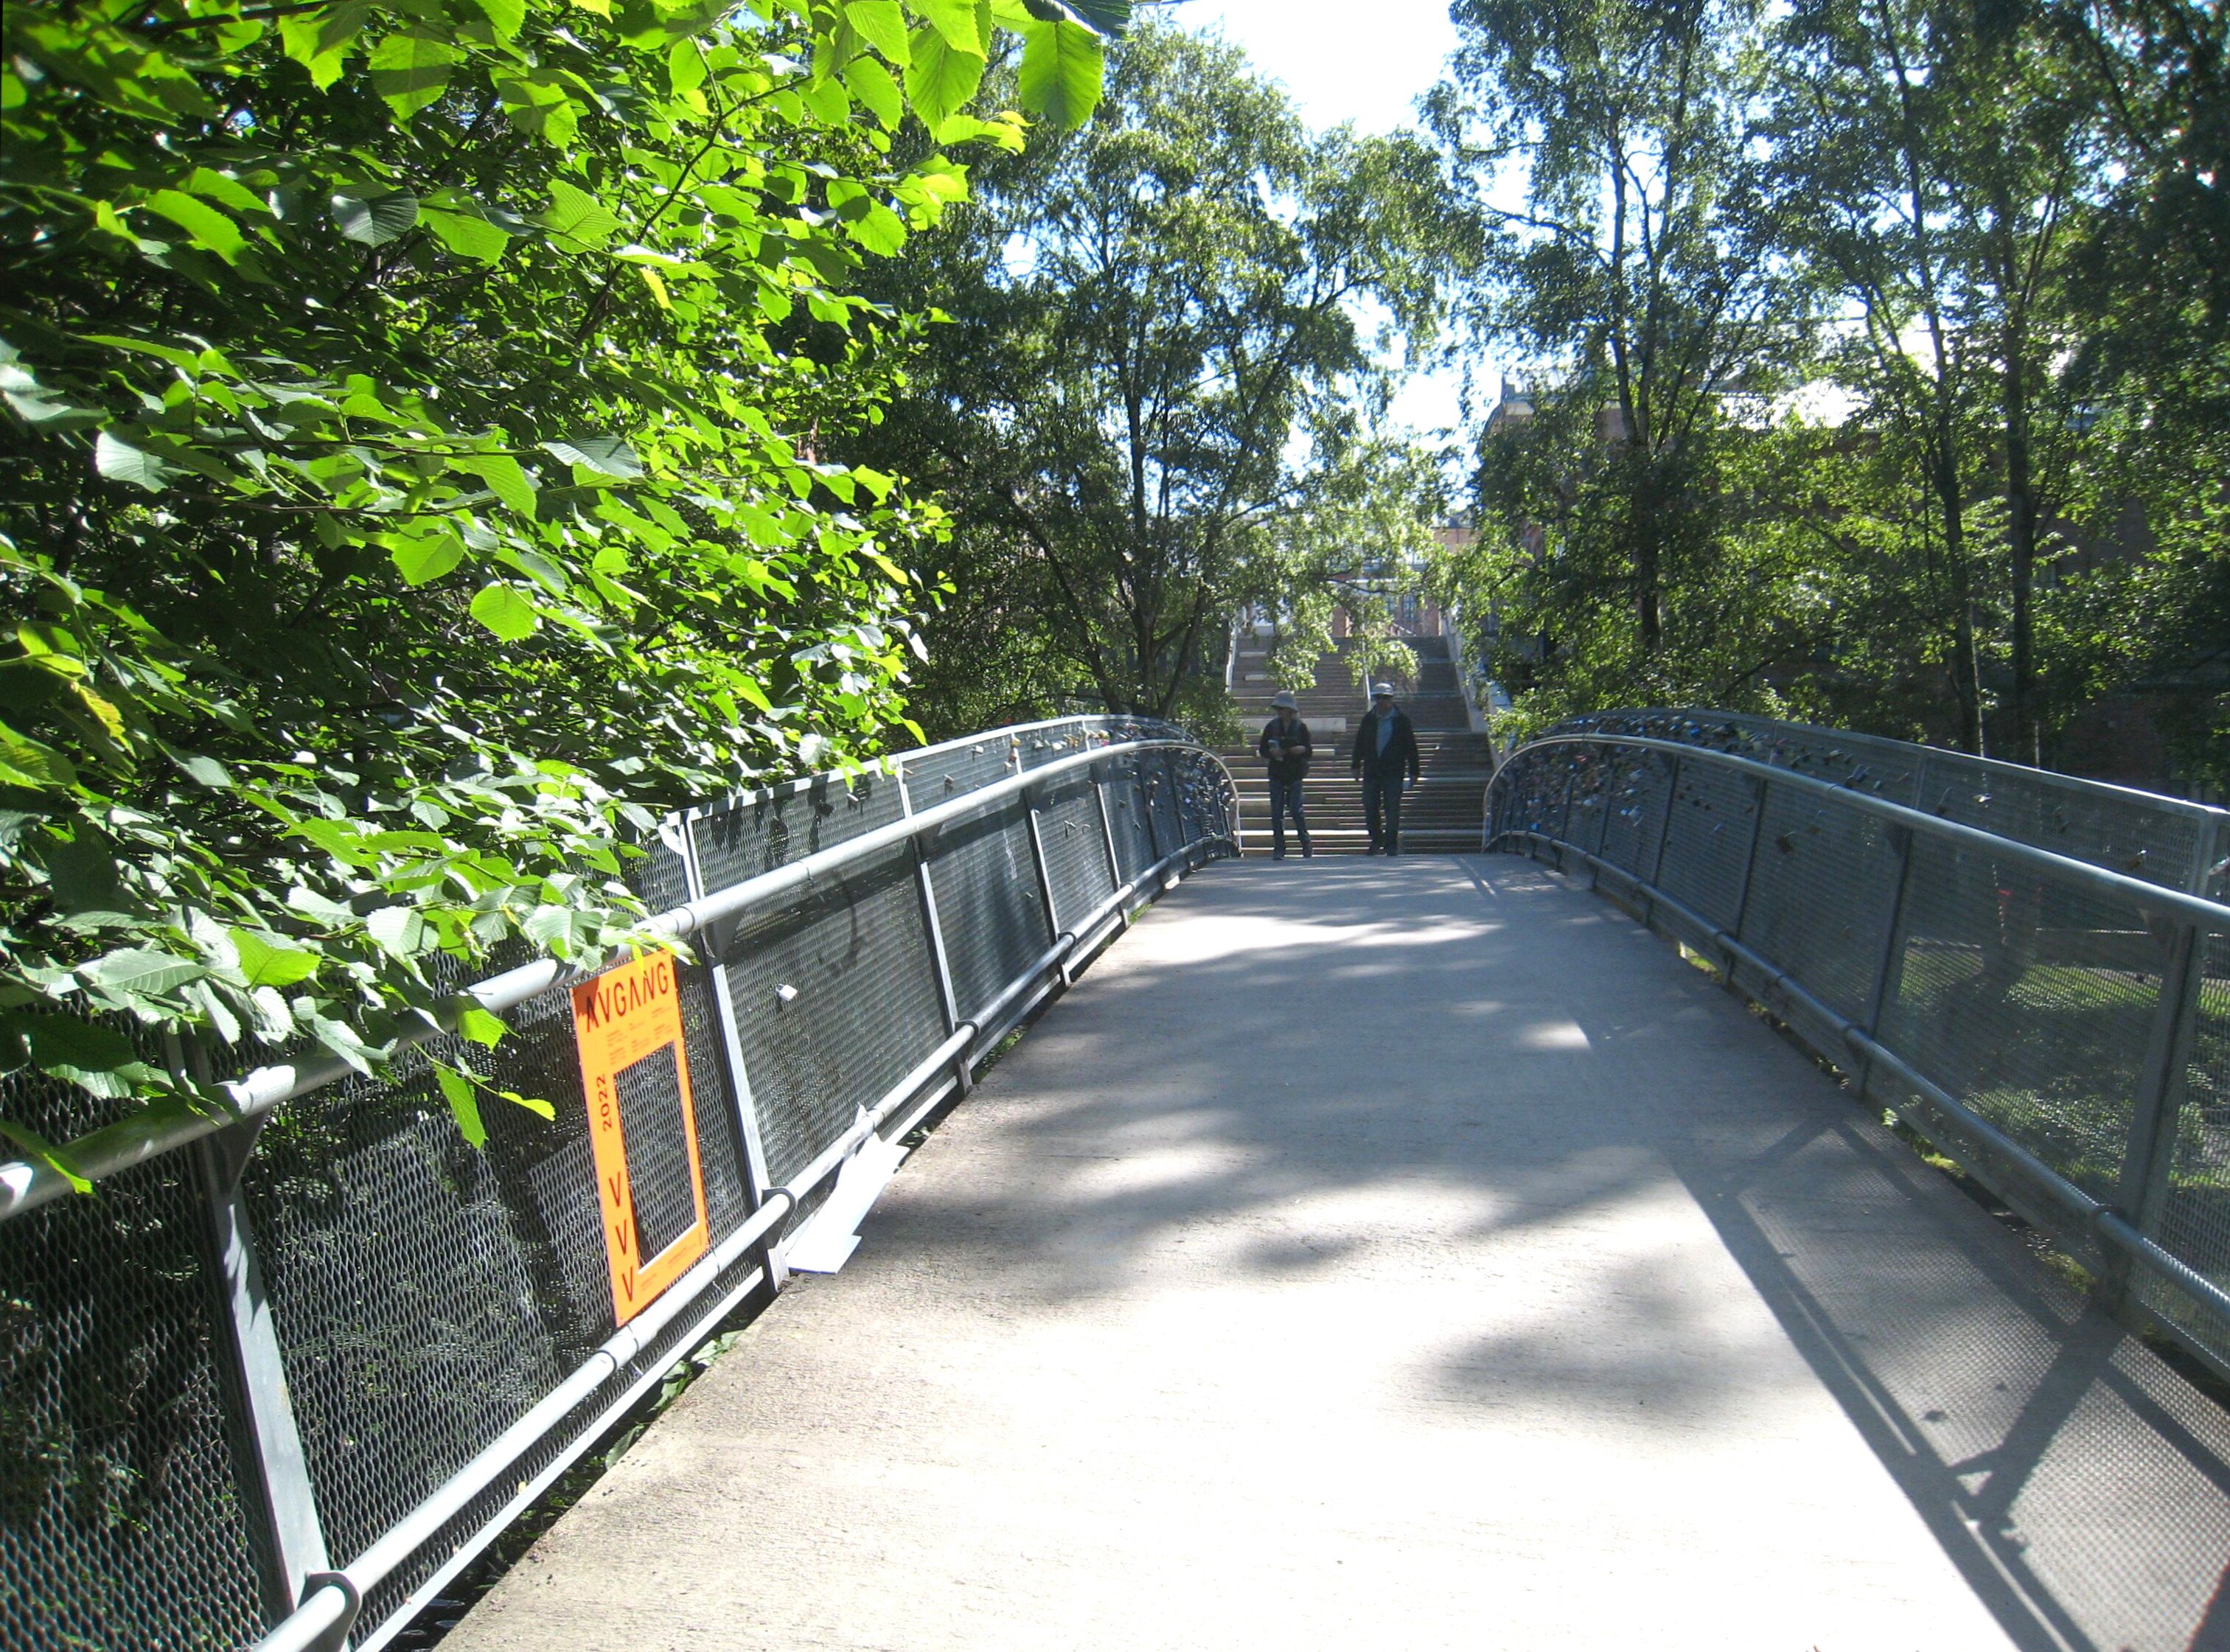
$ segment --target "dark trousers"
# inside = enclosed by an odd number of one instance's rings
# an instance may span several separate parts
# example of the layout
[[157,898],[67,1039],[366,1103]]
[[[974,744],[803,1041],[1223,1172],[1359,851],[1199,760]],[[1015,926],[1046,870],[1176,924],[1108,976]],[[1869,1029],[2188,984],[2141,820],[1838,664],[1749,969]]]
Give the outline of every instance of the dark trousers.
[[1273,826],[1273,854],[1282,857],[1286,852],[1285,816],[1289,810],[1297,829],[1303,855],[1312,855],[1312,847],[1304,810],[1303,780],[1299,776],[1287,780],[1273,774],[1269,778],[1269,797]]
[[1370,846],[1392,855],[1398,853],[1401,810],[1404,773],[1399,769],[1366,770],[1363,777],[1363,798]]

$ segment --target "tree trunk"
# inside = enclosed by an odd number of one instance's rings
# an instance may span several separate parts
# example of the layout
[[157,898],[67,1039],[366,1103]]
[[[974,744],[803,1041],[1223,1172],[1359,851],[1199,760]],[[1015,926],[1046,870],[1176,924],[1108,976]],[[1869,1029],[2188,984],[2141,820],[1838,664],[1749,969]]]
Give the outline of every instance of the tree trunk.
[[2037,514],[2033,481],[2031,442],[2027,398],[2025,339],[2017,320],[2009,326],[2003,365],[2003,408],[2008,539],[2012,589],[2012,752],[2017,760],[2033,763],[2039,759],[2040,739],[2033,690],[2033,594]]
[[1959,743],[1962,749],[1975,755],[1986,755],[1982,714],[1979,654],[1974,623],[1969,572],[1964,545],[1963,500],[1956,466],[1940,453],[1931,466],[1943,532],[1947,569],[1951,586],[1955,653],[1951,674],[1959,715]]

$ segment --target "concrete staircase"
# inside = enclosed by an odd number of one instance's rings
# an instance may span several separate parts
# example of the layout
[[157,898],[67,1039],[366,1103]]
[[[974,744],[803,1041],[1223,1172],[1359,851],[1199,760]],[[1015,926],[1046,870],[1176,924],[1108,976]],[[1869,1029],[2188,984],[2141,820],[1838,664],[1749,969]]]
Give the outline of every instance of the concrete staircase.
[[[1486,735],[1471,732],[1445,637],[1410,638],[1415,667],[1393,681],[1416,728],[1421,758],[1421,783],[1403,799],[1402,844],[1404,852],[1476,852],[1480,843],[1485,791],[1494,761]],[[1306,806],[1318,853],[1362,853],[1368,842],[1359,784],[1349,778],[1348,756],[1357,722],[1368,708],[1365,686],[1355,676],[1345,645],[1318,661],[1312,684],[1295,693],[1302,719],[1310,725],[1317,752],[1306,785]],[[1267,766],[1252,748],[1279,686],[1269,673],[1266,642],[1249,634],[1242,636],[1231,686],[1247,745],[1221,752],[1238,790],[1245,854],[1270,853]],[[1299,853],[1289,834],[1288,853]]]

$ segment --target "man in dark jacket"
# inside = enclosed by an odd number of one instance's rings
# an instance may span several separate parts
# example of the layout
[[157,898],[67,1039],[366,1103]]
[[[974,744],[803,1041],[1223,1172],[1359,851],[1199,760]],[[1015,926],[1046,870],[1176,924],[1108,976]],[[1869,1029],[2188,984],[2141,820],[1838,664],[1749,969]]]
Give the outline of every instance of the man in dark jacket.
[[1362,779],[1370,842],[1366,854],[1394,855],[1398,853],[1401,802],[1405,786],[1415,786],[1419,777],[1420,756],[1413,725],[1408,716],[1395,705],[1392,686],[1382,682],[1372,686],[1372,710],[1359,721],[1351,756],[1351,771]]
[[1285,815],[1290,810],[1299,836],[1303,858],[1312,858],[1312,847],[1304,810],[1302,782],[1312,753],[1309,729],[1299,717],[1294,694],[1282,690],[1272,700],[1275,714],[1261,732],[1256,750],[1267,764],[1273,841],[1273,859],[1286,858]]

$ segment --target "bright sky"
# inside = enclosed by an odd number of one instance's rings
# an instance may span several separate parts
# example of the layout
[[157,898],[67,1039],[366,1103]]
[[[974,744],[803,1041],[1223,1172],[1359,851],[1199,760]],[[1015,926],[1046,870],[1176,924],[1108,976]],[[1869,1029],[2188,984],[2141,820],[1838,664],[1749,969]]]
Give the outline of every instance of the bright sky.
[[[1351,16],[1344,26],[1325,27],[1291,0],[1182,0],[1170,10],[1179,21],[1200,29],[1220,26],[1228,38],[1245,49],[1260,71],[1284,83],[1311,124],[1324,128],[1350,119],[1364,130],[1382,131],[1415,121],[1414,103],[1436,80],[1456,41],[1446,0],[1375,0],[1366,22]],[[1330,23],[1334,7],[1321,0]]]
[[[1305,119],[1318,129],[1352,120],[1362,130],[1381,132],[1416,121],[1414,102],[1434,83],[1456,41],[1445,0],[1372,0],[1365,26],[1324,27],[1310,14],[1315,8],[1290,0],[1184,0],[1171,9],[1179,20],[1196,29],[1220,28],[1225,37],[1243,48],[1261,73],[1285,84]],[[1392,409],[1395,420],[1422,431],[1459,425],[1458,384],[1453,374],[1428,374],[1411,379]],[[1316,0],[1330,14],[1330,0]]]

